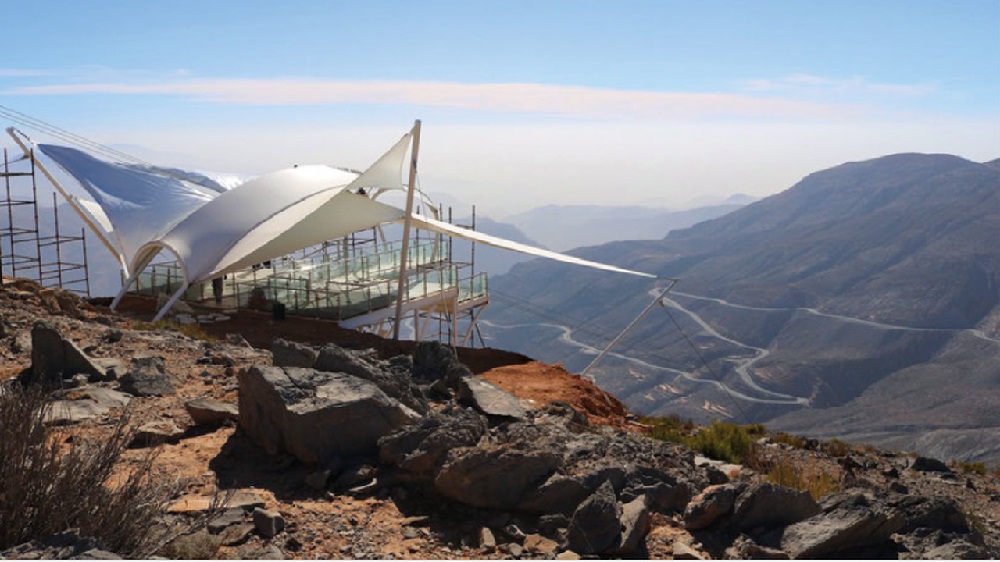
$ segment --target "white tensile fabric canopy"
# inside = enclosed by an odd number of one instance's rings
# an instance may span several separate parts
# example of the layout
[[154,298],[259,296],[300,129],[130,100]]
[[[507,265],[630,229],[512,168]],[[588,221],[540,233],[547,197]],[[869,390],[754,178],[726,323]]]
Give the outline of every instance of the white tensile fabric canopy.
[[[412,133],[408,133],[362,174],[324,165],[297,166],[261,176],[242,183],[218,181],[208,175],[178,170],[104,162],[75,149],[53,145],[39,145],[42,152],[75,177],[95,201],[85,201],[62,192],[77,203],[75,207],[104,240],[111,239],[128,278],[118,298],[123,295],[137,275],[164,249],[175,255],[184,276],[184,284],[160,312],[161,316],[190,284],[202,282],[320,243],[389,222],[406,222],[406,211],[371,199],[370,192],[401,188],[402,167],[409,150]],[[536,256],[609,271],[653,278],[653,275],[602,264],[472,231],[414,213],[409,219],[413,227]]]

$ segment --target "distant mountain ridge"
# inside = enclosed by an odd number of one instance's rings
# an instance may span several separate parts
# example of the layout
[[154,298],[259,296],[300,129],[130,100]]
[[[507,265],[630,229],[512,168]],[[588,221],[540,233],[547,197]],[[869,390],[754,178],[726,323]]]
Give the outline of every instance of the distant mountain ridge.
[[[782,429],[922,449],[943,456],[1000,459],[1000,423],[990,411],[1000,410],[1000,182],[1000,167],[948,155],[900,154],[849,163],[811,174],[788,190],[725,215],[670,234],[663,240],[613,243],[574,252],[584,257],[679,279],[668,314],[653,313],[596,372],[598,382],[639,411],[681,414],[703,420],[718,416],[774,422]],[[491,343],[581,370],[603,346],[649,302],[650,285],[548,263],[531,262],[491,281],[498,295],[516,295],[563,318],[568,329],[542,326],[521,308],[494,306],[489,313]],[[695,353],[672,323],[678,321],[699,351]]]
[[642,240],[663,238],[672,230],[685,228],[702,221],[712,219],[741,208],[746,203],[726,203],[681,210],[639,206],[559,205],[546,205],[506,217],[505,222],[514,224],[529,237],[551,249],[561,251],[619,240]]

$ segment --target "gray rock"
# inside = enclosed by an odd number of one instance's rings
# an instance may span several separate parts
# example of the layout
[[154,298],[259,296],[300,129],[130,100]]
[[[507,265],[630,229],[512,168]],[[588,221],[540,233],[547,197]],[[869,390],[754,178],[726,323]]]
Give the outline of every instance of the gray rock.
[[413,375],[418,378],[430,382],[441,380],[448,386],[455,387],[460,379],[465,376],[472,376],[472,372],[459,361],[454,350],[436,341],[427,341],[418,343],[413,356]]
[[417,424],[406,426],[379,441],[381,461],[386,464],[396,466],[420,480],[431,482],[443,464],[449,452],[457,448],[475,446],[481,440],[488,430],[487,423],[483,417],[469,410],[454,408],[421,419]]
[[661,513],[683,512],[692,497],[691,487],[687,482],[678,480],[674,475],[659,469],[643,466],[638,466],[630,469],[624,476],[623,490],[621,496],[624,501],[630,501],[643,495],[648,498],[650,508]]
[[47,424],[58,425],[73,424],[107,415],[114,408],[120,408],[126,406],[132,397],[126,394],[114,390],[98,387],[84,387],[86,388],[58,391],[53,394],[53,399],[45,413],[45,420]]
[[761,527],[766,529],[793,524],[813,516],[819,512],[819,507],[808,492],[796,490],[767,482],[762,482],[751,486],[739,495],[734,507],[732,521],[737,530],[746,531]]
[[278,339],[273,342],[271,348],[274,366],[279,367],[290,367],[313,368],[319,353],[314,348],[282,339]]
[[444,496],[472,506],[490,509],[509,509],[516,506],[526,491],[536,486],[560,466],[561,457],[551,452],[539,450],[523,451],[507,448],[488,449],[484,448],[466,448],[453,451],[449,454],[446,462],[434,480],[434,489]]
[[420,414],[427,414],[430,410],[429,404],[417,385],[413,382],[409,373],[395,371],[368,359],[361,353],[347,350],[332,344],[328,344],[321,349],[313,367],[320,371],[345,373],[372,382],[390,397],[400,402]]
[[996,556],[996,552],[991,554],[985,547],[973,544],[963,539],[956,539],[922,552],[919,557],[925,560],[983,560],[990,559]]
[[36,322],[31,331],[32,366],[30,370],[26,371],[22,381],[27,384],[40,384],[53,387],[61,386],[62,379],[78,374],[85,374],[92,380],[104,380],[106,372],[72,342],[62,336],[53,323],[42,320]]
[[967,518],[960,505],[953,499],[940,497],[906,496],[890,503],[894,510],[904,520],[900,532],[909,533],[919,529],[934,529],[948,532],[965,533],[973,532]]
[[323,491],[327,489],[327,486],[332,473],[331,469],[325,469],[313,472],[306,475],[304,479],[305,483],[310,487],[317,490]]
[[159,357],[145,356],[132,358],[128,372],[119,379],[119,389],[130,394],[143,397],[176,395],[176,391],[164,367],[163,361]]
[[243,544],[248,541],[251,535],[254,531],[256,527],[253,523],[239,523],[224,528],[219,534],[222,545],[229,546],[235,546]]
[[[127,371],[126,365],[121,359],[105,357],[100,357],[91,359],[94,364],[104,370],[104,376],[100,381],[113,381],[124,375]],[[99,382],[92,378],[90,382]]]
[[285,522],[283,517],[278,512],[259,508],[255,508],[252,515],[255,527],[259,534],[265,538],[269,539],[279,534],[284,530]]
[[97,540],[87,537],[80,537],[76,528],[67,531],[35,540],[0,551],[0,559],[38,559],[45,560],[68,559],[121,559],[121,557],[113,553],[103,550]]
[[206,527],[210,534],[220,534],[225,528],[244,523],[246,514],[245,510],[238,508],[231,508],[225,510],[217,516],[208,522]]
[[886,507],[861,494],[838,494],[824,500],[824,512],[787,527],[781,539],[781,549],[794,559],[811,558],[828,558],[840,551],[887,544],[890,540],[890,536],[902,527],[903,518]]
[[722,485],[710,486],[688,504],[683,517],[685,528],[689,530],[697,530],[706,528],[710,526],[733,509],[740,487],[733,485]]
[[581,554],[598,554],[606,552],[617,546],[621,536],[622,529],[618,511],[618,506],[613,487],[609,482],[605,482],[588,498],[582,503],[574,513],[567,531],[567,545],[569,549]]
[[650,520],[650,512],[648,506],[648,500],[643,496],[623,505],[621,509],[621,534],[618,545],[612,550],[612,554],[623,556],[630,556],[638,553],[644,539],[649,532]]
[[584,482],[584,478],[556,473],[551,476],[540,486],[528,492],[518,505],[518,509],[531,513],[571,515],[583,500],[587,498],[595,490]]
[[185,408],[193,420],[196,425],[220,425],[230,420],[237,421],[239,412],[238,405],[213,399],[203,398],[189,401],[185,403]]
[[725,559],[750,560],[789,560],[788,554],[778,549],[760,545],[745,535],[739,535],[733,542],[724,552]]
[[156,446],[165,443],[169,443],[173,444],[179,442],[184,434],[184,430],[179,429],[176,425],[168,421],[157,421],[144,424],[137,429],[132,441],[129,446],[135,448],[140,448]]
[[512,395],[504,391],[492,384],[475,376],[463,376],[457,382],[457,396],[459,401],[464,404],[473,407],[482,413],[488,416],[522,421],[527,419],[527,413],[519,400]]
[[378,440],[403,426],[418,421],[419,415],[389,397],[372,383],[343,373],[328,373],[309,369],[289,367],[253,367],[239,372],[239,426],[256,442],[272,455],[285,450],[306,463],[322,463],[335,457],[370,454],[377,450]]
[[949,473],[953,471],[942,461],[929,457],[917,456],[913,461],[909,468],[916,471],[923,472],[936,472]]
[[269,544],[254,553],[253,559],[262,560],[283,560],[288,559],[286,555],[277,545]]

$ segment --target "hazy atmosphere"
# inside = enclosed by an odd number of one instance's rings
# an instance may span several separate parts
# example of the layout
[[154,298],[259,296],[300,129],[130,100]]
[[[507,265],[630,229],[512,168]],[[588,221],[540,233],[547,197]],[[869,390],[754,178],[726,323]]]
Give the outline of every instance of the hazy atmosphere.
[[158,163],[256,175],[296,163],[325,163],[362,169],[421,117],[425,123],[421,157],[423,188],[472,203],[496,217],[544,204],[646,204],[675,207],[715,201],[737,192],[760,197],[781,191],[816,169],[897,152],[951,153],[979,162],[996,157],[1000,141],[1000,5],[997,1],[773,2],[507,2],[497,5],[439,2],[297,3],[292,7],[266,2],[173,2],[168,4],[31,2],[4,11],[24,25],[9,25],[0,41],[7,62],[0,64],[0,104]]

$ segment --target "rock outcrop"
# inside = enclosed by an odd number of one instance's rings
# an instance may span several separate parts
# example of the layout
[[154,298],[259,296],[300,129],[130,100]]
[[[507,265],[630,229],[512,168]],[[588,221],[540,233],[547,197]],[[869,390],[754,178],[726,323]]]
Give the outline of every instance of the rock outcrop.
[[49,322],[37,321],[31,331],[32,366],[22,381],[28,384],[41,384],[51,387],[60,387],[64,379],[69,379],[78,374],[83,374],[93,381],[104,380],[106,376],[105,370],[93,361],[71,341],[63,337],[57,327]]
[[287,452],[307,463],[320,463],[335,457],[371,454],[377,450],[380,438],[405,425],[416,422],[420,417],[414,411],[389,397],[373,383],[351,375],[293,367],[254,367],[239,373],[239,424],[249,436],[270,453]]

